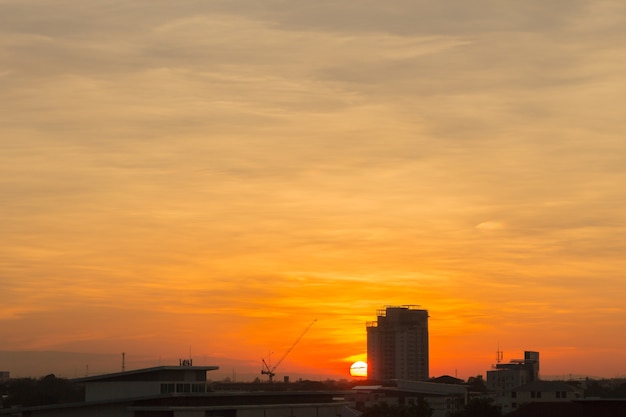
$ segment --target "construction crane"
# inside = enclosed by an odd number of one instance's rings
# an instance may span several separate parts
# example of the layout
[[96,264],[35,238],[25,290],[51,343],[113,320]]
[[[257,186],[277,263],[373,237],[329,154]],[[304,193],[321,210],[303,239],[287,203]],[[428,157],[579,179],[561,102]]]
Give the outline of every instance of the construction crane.
[[267,363],[263,357],[262,360],[262,366],[261,375],[269,375],[269,382],[273,382],[273,379],[275,375],[275,371],[278,367],[292,350],[299,342],[318,319],[314,319],[305,329],[291,346],[284,354],[275,365],[271,366],[271,362],[268,357],[268,361]]

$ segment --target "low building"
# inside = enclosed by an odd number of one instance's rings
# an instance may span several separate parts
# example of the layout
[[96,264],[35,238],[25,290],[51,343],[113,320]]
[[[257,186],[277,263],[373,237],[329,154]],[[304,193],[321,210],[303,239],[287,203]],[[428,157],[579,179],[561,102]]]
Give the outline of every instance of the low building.
[[578,388],[572,385],[562,381],[534,381],[515,388],[511,393],[511,408],[515,409],[524,404],[539,402],[564,402],[571,401],[575,399],[581,399],[584,393]]
[[10,377],[10,372],[6,371],[0,371],[0,383],[5,383],[9,381]]
[[74,382],[85,384],[85,401],[89,402],[96,401],[102,401],[151,396],[167,394],[205,393],[211,389],[207,385],[206,375],[208,371],[219,370],[218,366],[161,366],[155,367],[75,379]]
[[539,379],[539,352],[524,351],[524,359],[516,359],[512,360],[508,363],[499,363],[495,365],[493,370],[487,371],[486,384],[487,389],[495,394],[495,403],[501,407],[503,413],[509,413],[513,408],[512,392],[515,388]]
[[349,398],[353,408],[361,412],[377,404],[384,403],[393,406],[410,406],[424,400],[433,410],[433,417],[445,417],[452,413],[462,410],[468,401],[471,394],[468,385],[437,383],[431,382],[398,380],[389,385],[356,386],[352,389],[353,393]]
[[0,411],[0,415],[15,417],[121,417],[262,417],[273,416],[332,417],[353,415],[348,408],[348,402],[344,400],[345,392],[325,391],[287,391],[225,392],[213,390],[206,377],[207,372],[218,369],[214,366],[162,366],[153,368],[142,369],[76,379],[75,382],[85,385],[85,401],[80,403],[58,404],[45,406],[13,408]]

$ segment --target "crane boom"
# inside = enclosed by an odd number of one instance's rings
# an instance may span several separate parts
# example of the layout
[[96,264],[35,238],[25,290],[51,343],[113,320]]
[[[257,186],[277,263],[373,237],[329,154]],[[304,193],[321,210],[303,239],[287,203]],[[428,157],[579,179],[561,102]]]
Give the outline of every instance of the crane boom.
[[277,367],[281,364],[288,355],[318,319],[314,319],[305,329],[299,336],[295,341],[283,355],[275,365],[271,366],[262,358],[262,362],[263,366],[261,374],[267,374],[269,377],[269,381],[272,382],[275,375],[274,371],[275,371]]

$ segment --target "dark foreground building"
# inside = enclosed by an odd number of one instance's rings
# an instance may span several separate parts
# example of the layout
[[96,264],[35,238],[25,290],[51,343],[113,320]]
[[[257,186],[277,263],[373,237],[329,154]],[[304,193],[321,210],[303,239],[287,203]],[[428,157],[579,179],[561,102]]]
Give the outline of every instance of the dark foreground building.
[[0,416],[25,417],[217,417],[264,417],[273,416],[332,417],[353,415],[348,408],[342,392],[324,391],[292,391],[221,392],[213,390],[206,377],[207,371],[219,369],[213,366],[162,366],[77,379],[75,382],[85,384],[85,402],[34,407],[16,408],[0,410]]

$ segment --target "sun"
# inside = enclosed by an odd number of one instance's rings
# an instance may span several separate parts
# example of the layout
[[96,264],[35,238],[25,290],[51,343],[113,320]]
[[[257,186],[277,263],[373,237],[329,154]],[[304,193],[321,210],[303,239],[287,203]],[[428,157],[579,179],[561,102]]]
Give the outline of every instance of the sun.
[[367,363],[362,361],[357,361],[352,364],[350,368],[350,374],[351,376],[360,377],[367,377]]

